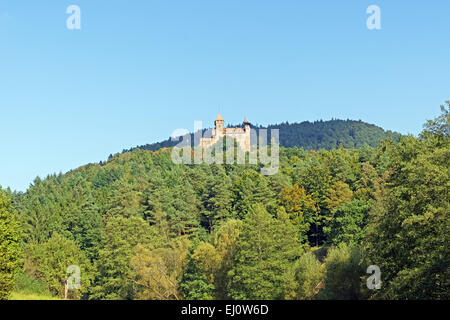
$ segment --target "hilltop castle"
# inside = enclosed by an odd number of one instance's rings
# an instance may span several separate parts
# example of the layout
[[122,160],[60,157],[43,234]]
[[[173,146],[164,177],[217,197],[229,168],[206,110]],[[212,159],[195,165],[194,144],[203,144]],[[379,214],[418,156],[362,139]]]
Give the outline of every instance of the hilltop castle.
[[238,144],[244,151],[249,152],[250,150],[250,124],[245,117],[242,127],[224,128],[224,120],[219,112],[219,114],[214,122],[216,128],[212,130],[212,138],[201,138],[201,145],[204,147],[208,147],[216,143],[220,139],[224,137],[230,137],[236,140]]

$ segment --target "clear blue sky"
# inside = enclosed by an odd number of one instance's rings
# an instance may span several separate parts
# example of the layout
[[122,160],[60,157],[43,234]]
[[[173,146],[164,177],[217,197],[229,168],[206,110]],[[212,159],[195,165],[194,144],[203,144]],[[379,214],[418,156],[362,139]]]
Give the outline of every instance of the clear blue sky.
[[[166,139],[177,128],[193,129],[193,120],[202,120],[209,128],[220,110],[227,123],[240,123],[245,115],[252,123],[263,124],[337,118],[359,119],[402,133],[418,134],[424,121],[437,115],[441,104],[450,97],[450,0],[386,1],[214,0],[135,0],[129,1],[1,0],[0,5],[0,185],[24,191],[36,177],[70,170],[90,162],[97,162],[125,148]],[[66,28],[66,9],[71,3],[81,7],[81,31],[71,31]],[[376,3],[381,9],[381,30],[370,31],[366,27],[366,7]]]

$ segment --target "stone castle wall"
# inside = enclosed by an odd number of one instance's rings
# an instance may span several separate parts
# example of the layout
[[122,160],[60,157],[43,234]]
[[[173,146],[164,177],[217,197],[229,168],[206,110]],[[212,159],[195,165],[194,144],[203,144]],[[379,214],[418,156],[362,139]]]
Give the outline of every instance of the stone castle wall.
[[250,151],[250,127],[246,122],[243,128],[239,127],[218,129],[217,128],[212,130],[212,138],[202,138],[201,143],[202,147],[209,147],[219,141],[219,139],[225,136],[236,140],[238,144],[241,148],[247,152]]

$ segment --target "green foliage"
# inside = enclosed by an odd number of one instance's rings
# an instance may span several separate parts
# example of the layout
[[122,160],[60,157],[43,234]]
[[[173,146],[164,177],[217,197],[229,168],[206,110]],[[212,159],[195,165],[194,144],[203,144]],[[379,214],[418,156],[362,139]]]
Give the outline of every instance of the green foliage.
[[92,290],[92,294],[91,298],[98,299],[131,299],[135,297],[136,293],[136,288],[131,280],[134,276],[130,264],[130,260],[134,253],[134,248],[139,244],[147,244],[153,241],[159,242],[156,230],[150,227],[148,223],[141,218],[134,216],[127,218],[121,216],[108,218],[103,235],[103,247],[99,252],[99,258],[97,266],[96,284]]
[[7,299],[9,296],[14,286],[14,281],[17,273],[20,267],[21,259],[21,228],[17,213],[12,207],[10,198],[6,196],[6,194],[0,189],[0,300]]
[[443,109],[443,115],[428,123],[427,128],[420,140],[410,137],[403,139],[396,148],[387,148],[383,150],[391,160],[387,167],[388,174],[382,189],[379,193],[368,228],[368,236],[366,246],[370,262],[379,266],[382,271],[382,289],[376,293],[375,298],[396,299],[448,299],[450,292],[450,253],[448,244],[450,243],[450,192],[450,137],[444,133],[448,127],[448,112]]
[[134,216],[142,216],[143,209],[142,204],[142,193],[134,188],[133,184],[127,182],[123,180],[119,180],[114,183],[113,187],[113,191],[110,197],[110,207],[107,212],[107,217],[123,217],[128,218]]
[[210,244],[205,242],[201,242],[194,251],[190,254],[180,287],[184,295],[184,298],[190,300],[209,300],[213,299],[215,294],[214,277],[219,267],[221,258],[215,247]]
[[443,140],[447,139],[450,135],[450,101],[446,101],[446,105],[441,105],[441,115],[436,118],[437,119],[432,120],[428,120],[424,126],[424,130],[421,134],[421,139],[434,139]]
[[66,282],[71,275],[66,272],[69,266],[75,265],[80,268],[81,284],[81,290],[70,290],[68,298],[80,298],[83,294],[87,294],[92,283],[93,277],[93,270],[92,265],[74,241],[64,238],[55,232],[48,241],[42,244],[37,244],[29,245],[26,251],[25,260],[25,270],[29,276],[44,282],[51,293],[60,297],[65,297]]
[[313,218],[312,217],[314,212],[317,211],[317,206],[315,201],[310,195],[306,194],[305,188],[301,187],[296,183],[291,189],[287,185],[282,189],[278,200],[278,204],[282,206],[294,224],[301,224],[313,222]]
[[135,253],[131,260],[131,267],[135,273],[135,280],[132,282],[138,286],[136,299],[155,300],[153,299],[166,300],[181,299],[182,297],[179,291],[179,284],[182,274],[189,246],[189,241],[185,238],[180,238],[173,241],[168,245],[160,248],[153,248],[150,246],[137,245],[135,249]]
[[267,210],[274,206],[274,196],[268,185],[266,178],[258,172],[245,170],[240,177],[236,181],[233,188],[234,194],[234,209],[240,218],[245,218],[247,214],[251,211],[254,204],[258,204],[263,205]]
[[167,214],[168,221],[170,230],[174,236],[177,236],[193,234],[197,229],[199,225],[199,221],[200,213],[198,209],[198,200],[196,197],[192,187],[188,181],[183,181],[185,182],[175,185],[171,194],[171,198],[164,202],[163,209]]
[[284,294],[284,299],[301,300],[310,300],[315,298],[319,291],[320,286],[322,282],[323,274],[322,266],[315,256],[312,252],[305,252],[292,266],[289,270],[287,276],[287,282]]
[[217,173],[210,176],[207,180],[201,194],[202,201],[204,205],[203,215],[205,218],[205,223],[208,227],[209,231],[220,222],[231,217],[233,212],[232,207],[233,195],[231,191],[232,185],[231,179],[221,167],[215,166]]
[[104,226],[102,217],[99,213],[99,209],[96,204],[91,194],[83,196],[83,202],[81,205],[79,210],[71,217],[68,230],[70,232],[69,237],[74,239],[79,244],[80,248],[86,255],[92,261],[98,258],[98,251],[101,246],[101,234]]
[[324,299],[353,300],[357,300],[363,297],[362,292],[362,288],[363,282],[362,278],[365,274],[366,269],[364,267],[361,250],[358,247],[352,246],[343,243],[336,247],[329,248],[325,262],[324,287],[319,296]]
[[329,189],[327,198],[325,200],[328,209],[332,211],[334,211],[343,203],[345,203],[351,201],[353,196],[353,193],[349,186],[349,185],[344,182],[340,181],[338,181],[333,184],[332,188]]
[[287,216],[277,219],[272,216],[261,205],[257,205],[248,214],[244,221],[241,234],[237,240],[233,262],[233,267],[228,274],[229,279],[228,288],[229,295],[234,299],[281,299],[283,296],[283,285],[288,268],[298,256],[300,247],[297,238],[297,231],[295,227],[289,223]]
[[214,279],[216,291],[216,295],[218,299],[224,299],[229,298],[227,290],[228,274],[233,267],[233,260],[236,250],[236,245],[242,230],[243,223],[242,220],[233,219],[229,219],[221,225],[215,234],[214,245],[220,258],[216,273]]
[[[66,275],[67,261],[86,266],[82,271],[89,283],[78,293],[72,292],[69,298],[101,299],[335,299],[390,298],[394,299],[449,299],[449,193],[450,187],[449,102],[440,116],[428,122],[419,138],[404,137],[361,122],[333,120],[323,122],[279,125],[281,144],[290,148],[280,147],[280,167],[277,175],[265,176],[260,173],[260,165],[213,164],[177,165],[171,161],[171,150],[150,151],[138,149],[108,157],[108,161],[84,166],[65,174],[51,175],[44,179],[36,178],[26,193],[2,192],[0,196],[0,265],[1,297],[5,298],[12,289],[15,270],[20,267],[21,243],[25,247],[24,268],[28,280],[20,279],[18,294],[40,297],[48,296],[37,283],[42,284],[54,294],[61,296]],[[366,274],[362,267],[369,263],[381,266],[382,290],[368,291],[363,284]],[[322,258],[331,244],[325,263]]]
[[370,208],[369,202],[365,200],[352,200],[352,201],[339,205],[333,213],[332,220],[323,230],[327,238],[327,242],[337,245],[342,242],[355,245],[360,244],[364,236],[364,229],[366,225]]

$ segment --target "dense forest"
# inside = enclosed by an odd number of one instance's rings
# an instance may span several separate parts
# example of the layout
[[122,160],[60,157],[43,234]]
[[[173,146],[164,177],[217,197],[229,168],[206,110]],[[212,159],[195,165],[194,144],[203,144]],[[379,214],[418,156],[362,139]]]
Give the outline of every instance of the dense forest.
[[[450,102],[446,102],[439,117],[427,121],[420,136],[388,137],[375,127],[360,122],[338,121],[279,125],[282,145],[280,149],[280,170],[273,176],[260,175],[260,165],[176,165],[171,160],[171,150],[134,150],[115,155],[105,162],[83,166],[66,174],[52,175],[44,179],[37,178],[25,193],[0,190],[0,298],[7,299],[19,294],[33,294],[72,299],[450,299],[449,215],[450,211]],[[366,285],[368,265],[377,265],[381,271],[381,289],[369,290]],[[67,290],[67,268],[72,265],[80,266],[81,289]]]
[[[287,148],[294,147],[302,148],[306,150],[318,150],[323,149],[330,150],[335,149],[342,145],[346,148],[360,148],[366,145],[375,147],[384,139],[390,137],[393,141],[398,142],[402,134],[390,131],[385,131],[381,128],[361,121],[345,120],[336,120],[324,121],[323,120],[312,122],[306,121],[299,123],[285,123],[267,126],[269,140],[270,142],[270,129],[279,129],[279,145]],[[144,150],[156,151],[162,148],[170,148],[175,146],[180,142],[169,139],[161,142],[141,146],[123,151],[128,152],[138,148]],[[264,127],[251,125],[251,129],[259,129]],[[194,141],[193,133],[190,141]],[[237,127],[229,125],[228,127]]]

